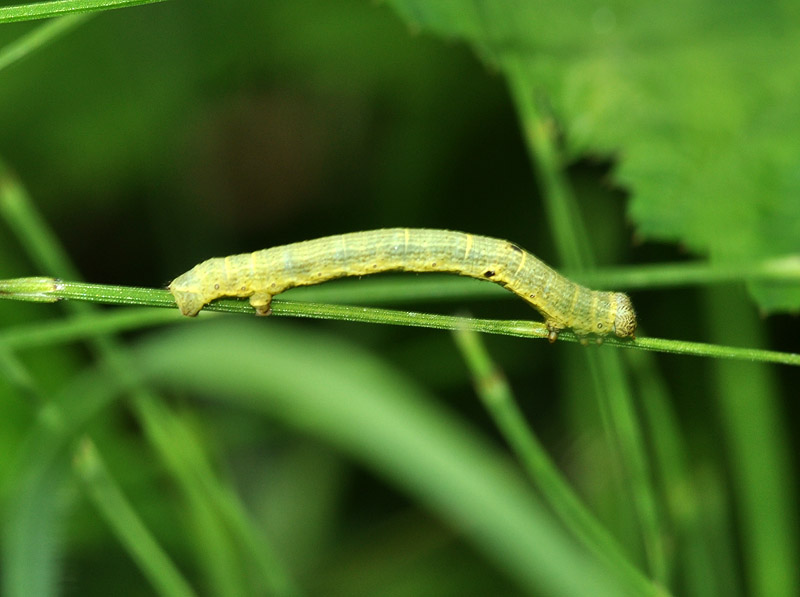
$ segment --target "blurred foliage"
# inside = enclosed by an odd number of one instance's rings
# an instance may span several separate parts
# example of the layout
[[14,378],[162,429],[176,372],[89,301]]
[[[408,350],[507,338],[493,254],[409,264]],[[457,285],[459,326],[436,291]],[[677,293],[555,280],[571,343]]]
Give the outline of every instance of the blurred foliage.
[[[360,0],[236,1],[221,3],[167,2],[94,14],[0,69],[0,157],[21,181],[86,281],[158,287],[202,259],[342,232],[390,226],[455,228],[517,241],[547,261],[559,264],[558,233],[543,206],[541,173],[533,174],[508,81],[520,83],[555,128],[563,171],[587,227],[592,255],[599,264],[685,261],[687,251],[727,266],[798,253],[800,214],[798,13],[792,3],[543,3],[523,1],[392,0],[387,7]],[[191,329],[125,335],[118,346],[71,344],[15,352],[0,346],[0,474],[3,509],[3,585],[9,595],[153,593],[151,571],[124,543],[136,525],[104,514],[101,490],[116,486],[172,563],[198,594],[447,595],[554,594],[590,578],[591,566],[562,542],[506,451],[504,439],[474,396],[470,374],[447,333],[331,322],[280,322],[228,315],[182,323]],[[625,360],[657,490],[667,590],[683,595],[791,595],[796,592],[795,447],[798,371],[639,353]],[[522,414],[579,495],[637,569],[651,577],[629,485],[581,347],[491,337],[485,343],[520,402]],[[798,321],[781,314],[758,320],[757,311],[797,310],[800,284],[761,283],[744,286],[640,292],[634,297],[646,334],[797,352]],[[0,219],[0,278],[63,274],[43,264],[9,223]],[[4,328],[76,315],[57,306],[1,301],[0,324]],[[469,308],[483,317],[530,318],[529,309],[515,301],[431,303],[413,308],[443,312]],[[47,21],[0,25],[0,49],[38,31]],[[79,437],[90,438],[103,462],[87,465],[86,450],[72,451]],[[476,483],[485,472],[493,487]]]
[[[516,59],[552,108],[563,130],[565,146],[570,155],[617,155],[613,178],[633,194],[629,213],[641,238],[677,241],[717,262],[746,263],[758,258],[797,252],[800,247],[800,169],[796,152],[800,126],[800,106],[794,92],[800,85],[800,10],[792,4],[781,3],[765,7],[741,1],[724,7],[702,2],[647,3],[619,1],[602,5],[592,2],[564,5],[520,1],[488,3],[391,1],[414,25],[470,41],[488,62],[502,65]],[[799,309],[799,285],[756,285],[752,287],[763,309]]]

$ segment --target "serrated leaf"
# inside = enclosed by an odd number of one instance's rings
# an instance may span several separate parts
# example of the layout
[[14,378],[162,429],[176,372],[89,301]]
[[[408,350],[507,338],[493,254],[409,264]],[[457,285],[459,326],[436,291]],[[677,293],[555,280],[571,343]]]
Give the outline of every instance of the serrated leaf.
[[[524,77],[532,96],[543,94],[563,129],[566,148],[570,155],[603,154],[617,159],[616,180],[631,191],[629,213],[641,238],[677,242],[717,263],[735,264],[800,252],[800,32],[797,5],[697,2],[662,3],[648,2],[569,3],[510,0],[483,3],[472,0],[390,0],[391,4],[413,27],[469,42],[480,56],[514,76]],[[751,292],[765,311],[800,308],[800,284],[751,283]]]

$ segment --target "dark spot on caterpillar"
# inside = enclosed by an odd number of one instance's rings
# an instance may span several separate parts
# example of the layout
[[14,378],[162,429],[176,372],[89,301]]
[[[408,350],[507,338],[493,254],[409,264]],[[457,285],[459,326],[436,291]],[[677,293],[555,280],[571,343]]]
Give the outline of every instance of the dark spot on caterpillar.
[[510,249],[511,249],[517,252],[521,253],[523,252],[522,248],[516,245],[517,244],[510,243],[509,245]]
[[600,330],[604,329],[603,328],[603,324],[602,322],[598,322],[597,324],[597,328]]
[[242,285],[241,288],[240,288],[242,292],[245,292],[247,290],[247,286],[246,285]]
[[217,283],[216,282],[214,286],[215,290],[218,290],[220,287],[221,286]]
[[485,278],[490,278],[496,275],[496,272],[493,270],[488,270],[483,274]]
[[431,267],[435,268],[436,266],[437,268],[437,261],[436,263],[435,261],[431,263]]

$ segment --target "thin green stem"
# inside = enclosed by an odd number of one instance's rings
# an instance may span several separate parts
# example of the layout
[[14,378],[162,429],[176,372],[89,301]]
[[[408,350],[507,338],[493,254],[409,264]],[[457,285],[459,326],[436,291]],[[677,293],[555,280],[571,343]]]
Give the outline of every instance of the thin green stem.
[[[274,300],[271,315],[453,330],[459,329],[526,338],[547,338],[548,331],[542,322],[527,320],[503,320],[468,318],[417,312],[353,306],[294,302]],[[64,298],[110,304],[138,305],[156,307],[175,307],[174,300],[167,290],[99,285],[83,283],[60,282],[50,278],[27,278],[0,281],[0,298],[54,302]],[[162,324],[174,318],[150,313],[141,316],[139,321],[127,312],[123,314],[98,314],[81,317],[78,322],[49,322],[4,329],[0,336],[0,345],[8,347],[24,347],[96,337],[111,331],[121,331]],[[633,340],[622,340],[611,336],[603,339],[604,345],[679,354],[775,363],[800,366],[800,354],[644,337]],[[250,314],[254,311],[247,301],[226,299],[216,301],[206,306],[203,311]],[[582,342],[580,338],[568,331],[560,332],[559,341]],[[26,288],[35,288],[36,299],[32,299]],[[20,288],[20,295],[10,292],[9,288]],[[19,284],[20,279],[25,281],[24,287]]]
[[[562,262],[568,267],[582,271],[594,265],[593,253],[590,247],[588,234],[570,184],[565,174],[565,165],[556,134],[555,121],[521,57],[512,53],[505,58],[503,63],[512,97],[515,104],[533,167],[537,173],[549,221]],[[630,491],[631,504],[636,517],[650,572],[656,581],[667,584],[667,565],[663,543],[664,531],[643,438],[633,405],[633,398],[618,355],[606,352],[586,354],[593,381],[594,389],[601,411],[605,413],[606,435],[617,448],[616,454],[624,466],[624,479],[619,479]]]
[[549,505],[571,532],[589,549],[599,557],[614,565],[634,590],[639,594],[662,594],[628,559],[617,542],[584,505],[566,481],[526,422],[505,376],[492,360],[479,335],[470,330],[456,330],[455,340],[472,374],[476,391],[501,432],[534,483]]
[[554,241],[562,263],[570,268],[582,271],[593,264],[592,253],[588,245],[588,236],[581,221],[580,214],[570,186],[563,174],[563,162],[559,146],[553,141],[556,134],[556,124],[545,108],[546,98],[529,84],[529,78],[522,60],[509,55],[504,62],[510,92],[514,102],[532,165],[537,175],[537,181],[541,189],[548,220],[553,229]]
[[138,563],[140,568],[161,595],[176,597],[189,597],[195,594],[157,542],[156,542],[106,468],[95,446],[89,439],[84,437],[75,456],[75,467],[90,497],[111,528],[115,529],[117,537],[125,543],[128,551]]
[[4,23],[33,20],[73,14],[106,10],[161,2],[165,0],[53,0],[49,1],[8,6],[0,8],[0,23]]
[[721,573],[718,567],[727,559],[721,554],[727,550],[719,544],[714,532],[709,532],[713,525],[703,511],[703,502],[709,499],[694,476],[691,462],[672,399],[654,358],[647,352],[629,351],[627,355],[649,441],[657,483],[663,495],[674,544],[680,546],[674,552],[674,570],[683,594],[699,597],[712,597],[723,594],[736,595],[724,584],[735,576]]
[[17,39],[0,48],[0,71],[67,33],[90,18],[90,14],[75,14],[56,19],[43,24]]
[[590,272],[577,273],[572,277],[584,284],[627,289],[649,289],[686,286],[707,286],[717,284],[757,281],[773,281],[796,282],[800,281],[800,255],[789,254],[772,258],[748,263],[722,264],[703,262],[669,263],[600,269]]
[[[729,471],[731,487],[736,498],[744,573],[748,588],[748,595],[776,597],[800,595],[800,576],[797,565],[800,554],[800,539],[797,532],[797,500],[795,466],[795,448],[786,425],[786,408],[774,370],[754,364],[734,364],[717,360],[712,370],[719,390],[713,397],[717,401],[721,426],[730,463]],[[763,327],[744,296],[717,291],[707,293],[709,329],[713,337],[726,340],[763,341]]]

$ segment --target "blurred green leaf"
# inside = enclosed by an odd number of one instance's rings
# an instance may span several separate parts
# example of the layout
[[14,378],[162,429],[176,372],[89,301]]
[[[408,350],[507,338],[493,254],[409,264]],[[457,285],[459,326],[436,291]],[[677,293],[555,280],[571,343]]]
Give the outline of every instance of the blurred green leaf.
[[[530,88],[539,90],[563,129],[565,146],[572,156],[605,155],[618,158],[615,178],[630,190],[632,197],[629,211],[641,238],[676,241],[716,261],[729,264],[800,252],[800,106],[796,91],[800,86],[800,11],[796,4],[772,4],[692,2],[667,3],[618,1],[603,4],[514,1],[477,3],[470,0],[389,0],[412,26],[468,41],[488,61],[510,71],[509,64],[520,65],[515,75],[527,77]],[[800,288],[797,284],[753,282],[748,286],[765,311],[800,308]]]
[[566,538],[510,463],[452,413],[436,405],[435,399],[368,354],[344,343],[293,331],[277,324],[266,327],[228,320],[181,328],[163,334],[142,346],[140,364],[145,375],[169,386],[183,388],[266,415],[333,444],[424,503],[470,539],[488,557],[526,589],[547,594],[623,595],[630,591],[609,568],[600,565]]
[[48,18],[65,15],[74,15],[88,12],[112,9],[164,1],[162,0],[52,0],[43,2],[23,3],[12,6],[0,7],[0,23]]

